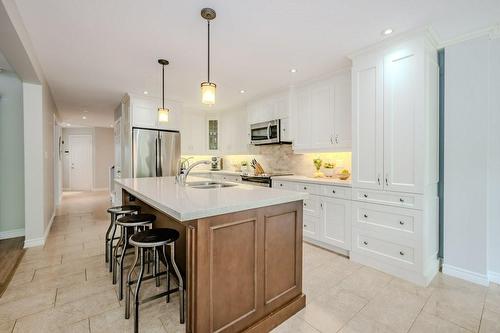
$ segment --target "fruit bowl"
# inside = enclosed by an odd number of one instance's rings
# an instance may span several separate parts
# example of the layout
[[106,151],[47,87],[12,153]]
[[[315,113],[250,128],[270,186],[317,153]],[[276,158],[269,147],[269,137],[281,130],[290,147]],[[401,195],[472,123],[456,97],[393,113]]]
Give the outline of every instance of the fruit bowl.
[[352,175],[349,173],[337,173],[337,177],[341,180],[346,180]]

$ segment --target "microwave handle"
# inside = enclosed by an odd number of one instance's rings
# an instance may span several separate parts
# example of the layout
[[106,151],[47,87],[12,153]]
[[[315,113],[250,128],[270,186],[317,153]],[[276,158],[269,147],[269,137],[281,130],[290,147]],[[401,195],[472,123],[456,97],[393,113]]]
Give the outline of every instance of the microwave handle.
[[270,134],[271,127],[271,123],[269,123],[267,127],[267,133],[268,139],[271,139],[271,132]]

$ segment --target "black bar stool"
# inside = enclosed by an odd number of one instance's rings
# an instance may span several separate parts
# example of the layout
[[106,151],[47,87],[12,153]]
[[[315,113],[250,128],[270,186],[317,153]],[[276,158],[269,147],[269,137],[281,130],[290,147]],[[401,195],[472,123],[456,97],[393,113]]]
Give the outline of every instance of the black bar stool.
[[115,251],[113,259],[113,284],[116,284],[117,279],[116,275],[119,274],[119,300],[123,300],[123,282],[124,260],[129,243],[130,232],[136,233],[145,230],[149,227],[152,227],[152,223],[156,220],[156,216],[152,214],[135,214],[121,217],[117,219],[115,224],[121,227],[121,236],[115,248]]
[[112,265],[111,256],[113,252],[113,241],[119,238],[115,238],[116,228],[116,224],[115,226],[116,219],[122,215],[128,215],[136,213],[140,213],[142,207],[134,205],[124,205],[122,206],[118,206],[112,207],[107,209],[107,211],[110,215],[110,224],[106,232],[105,239],[105,262],[108,263],[109,261],[109,272],[113,271],[112,270]]
[[[175,242],[179,237],[179,232],[173,229],[167,228],[156,228],[136,233],[130,239],[130,244],[135,247],[135,259],[128,273],[126,298],[125,307],[125,318],[130,319],[130,294],[134,293],[134,303],[135,307],[134,318],[134,332],[138,333],[139,313],[139,305],[161,297],[166,296],[167,304],[170,300],[170,294],[178,291],[180,298],[180,322],[182,325],[185,321],[184,316],[184,286],[182,277],[178,268],[175,262]],[[139,296],[142,281],[155,278],[166,273],[167,275],[167,291],[141,300]],[[144,272],[146,261],[145,253],[148,249],[152,249],[156,253],[155,257],[160,258],[160,251],[167,271],[162,273],[157,271],[151,275],[144,277]],[[179,288],[170,289],[170,274],[169,265],[167,257],[167,246],[170,246],[170,261],[178,280]],[[132,274],[140,257],[140,270],[137,280],[132,280]],[[134,284],[136,284],[135,291],[131,290]]]

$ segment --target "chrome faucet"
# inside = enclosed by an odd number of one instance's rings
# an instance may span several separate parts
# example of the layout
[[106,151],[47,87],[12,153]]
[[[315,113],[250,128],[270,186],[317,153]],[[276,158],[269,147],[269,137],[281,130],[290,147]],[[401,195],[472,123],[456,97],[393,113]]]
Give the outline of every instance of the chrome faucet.
[[193,163],[186,168],[184,162],[180,161],[178,170],[178,174],[176,176],[176,182],[181,185],[185,185],[187,176],[188,176],[192,169],[197,166],[203,164],[207,164],[205,165],[211,164],[211,160],[202,160]]

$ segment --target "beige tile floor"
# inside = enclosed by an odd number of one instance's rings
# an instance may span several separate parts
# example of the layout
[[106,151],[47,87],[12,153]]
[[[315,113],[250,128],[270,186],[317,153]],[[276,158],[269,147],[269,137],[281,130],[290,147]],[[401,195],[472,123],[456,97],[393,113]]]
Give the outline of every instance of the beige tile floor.
[[[493,284],[488,288],[469,283],[439,274],[428,288],[422,288],[370,268],[353,263],[343,257],[304,243],[304,291],[307,296],[307,307],[272,332],[324,332],[357,332],[361,333],[378,332],[500,332],[500,286]],[[108,198],[105,192],[83,193],[66,193],[45,246],[28,250],[7,290],[0,299],[0,332],[131,332],[133,321],[123,319],[124,303],[118,301],[116,288],[112,284],[104,263],[103,237],[109,221],[105,211],[109,204]],[[178,323],[178,297],[174,296],[168,305],[161,299],[141,306],[141,332],[184,332],[184,326]],[[156,291],[155,285],[145,284],[143,289],[146,294]]]

